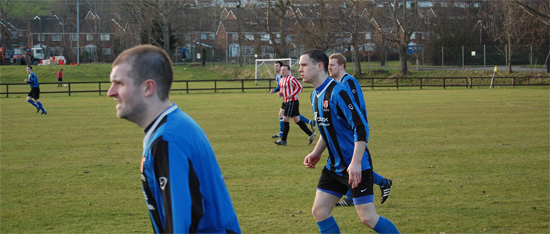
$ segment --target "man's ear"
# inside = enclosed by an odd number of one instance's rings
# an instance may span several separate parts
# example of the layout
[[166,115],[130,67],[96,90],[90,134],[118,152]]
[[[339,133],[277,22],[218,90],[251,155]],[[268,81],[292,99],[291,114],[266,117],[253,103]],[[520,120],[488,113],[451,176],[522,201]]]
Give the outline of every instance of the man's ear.
[[318,62],[317,64],[317,68],[319,72],[322,72],[324,69],[324,64],[322,62]]
[[156,89],[156,82],[151,79],[147,79],[144,83],[144,91],[145,96],[150,96],[154,94]]

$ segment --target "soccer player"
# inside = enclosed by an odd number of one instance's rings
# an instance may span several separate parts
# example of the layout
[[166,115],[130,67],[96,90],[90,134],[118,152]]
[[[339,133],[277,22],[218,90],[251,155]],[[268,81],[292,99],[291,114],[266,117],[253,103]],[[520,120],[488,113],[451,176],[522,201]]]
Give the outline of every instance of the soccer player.
[[[274,89],[270,90],[270,93],[278,93],[280,89],[279,82],[282,76],[281,72],[281,68],[284,64],[280,61],[276,61],[274,65],[274,68],[276,75],[275,79],[277,83],[277,87]],[[284,123],[283,120],[284,109],[282,106],[278,113],[279,119],[279,133],[276,134],[271,137],[273,138],[281,138],[283,134]],[[301,121],[302,121],[310,125],[315,136],[315,121],[307,119],[305,116],[301,115],[299,117]]]
[[[346,58],[341,54],[334,54],[329,57],[329,62],[328,69],[330,77],[343,84],[348,90],[351,94],[352,99],[355,101],[368,124],[368,122],[365,100],[359,83],[354,77],[349,74],[345,72],[346,64]],[[387,179],[378,174],[373,170],[373,176],[374,184],[380,185],[381,193],[381,202],[382,204],[386,201],[390,194],[390,190],[392,186],[392,181],[389,179]],[[350,193],[352,192],[348,191],[345,198],[337,203],[336,206],[353,206],[353,200]]]
[[32,66],[28,65],[30,66],[27,66],[26,70],[29,75],[24,81],[25,82],[29,84],[31,88],[30,92],[29,92],[26,100],[35,107],[37,108],[36,113],[38,113],[42,110],[41,115],[46,115],[47,113],[42,104],[39,100],[40,96],[40,90],[38,81],[37,77],[34,72],[33,74]]
[[314,168],[319,161],[324,150],[328,149],[329,157],[320,177],[312,210],[313,215],[321,233],[340,233],[339,227],[331,213],[335,205],[343,194],[348,190],[352,192],[356,211],[362,223],[379,233],[395,233],[399,232],[392,222],[376,213],[373,194],[372,161],[366,143],[369,134],[368,123],[345,87],[328,76],[328,66],[329,60],[325,53],[319,50],[310,50],[302,54],[300,58],[300,73],[305,83],[311,83],[314,89],[312,96],[312,105],[316,122],[321,135],[313,151],[304,158],[304,165],[309,168]]
[[63,73],[63,69],[61,69],[57,72],[56,77],[58,81],[58,87],[62,87],[63,74],[61,73]]
[[313,142],[315,136],[313,132],[309,130],[307,126],[304,122],[300,120],[299,105],[298,95],[300,94],[303,88],[296,78],[290,75],[290,65],[283,65],[281,68],[282,77],[279,83],[280,87],[280,90],[278,94],[279,97],[283,97],[283,103],[282,108],[284,109],[283,118],[284,125],[282,138],[276,141],[275,144],[280,145],[287,145],[287,138],[289,130],[289,120],[292,119],[308,136],[309,145]]
[[117,116],[135,123],[146,132],[143,141],[143,153],[140,166],[142,186],[153,227],[154,233],[241,233],[240,227],[220,169],[211,146],[204,132],[194,120],[169,100],[169,93],[173,79],[172,63],[166,52],[159,48],[149,45],[141,45],[122,52],[113,63],[110,77],[111,85],[107,94],[117,102],[116,108]]

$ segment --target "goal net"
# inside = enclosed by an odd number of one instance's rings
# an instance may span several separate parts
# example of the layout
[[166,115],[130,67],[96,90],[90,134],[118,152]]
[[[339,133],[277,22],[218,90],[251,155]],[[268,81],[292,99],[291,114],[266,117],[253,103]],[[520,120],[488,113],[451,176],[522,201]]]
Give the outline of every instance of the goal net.
[[258,78],[263,79],[274,79],[275,77],[274,64],[276,61],[280,61],[284,64],[286,65],[290,65],[291,69],[291,75],[292,73],[293,68],[296,63],[297,63],[297,59],[287,58],[281,58],[277,59],[256,59],[255,62],[255,81],[256,85],[257,83]]

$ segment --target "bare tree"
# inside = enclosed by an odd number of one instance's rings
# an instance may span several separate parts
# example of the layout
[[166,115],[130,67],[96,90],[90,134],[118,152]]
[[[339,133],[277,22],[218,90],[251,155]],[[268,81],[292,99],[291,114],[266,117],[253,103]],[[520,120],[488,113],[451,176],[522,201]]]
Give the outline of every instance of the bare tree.
[[[411,40],[411,35],[416,31],[422,29],[423,22],[418,7],[418,0],[413,0],[409,8],[406,3],[412,1],[401,0],[403,1],[393,0],[394,1],[387,0],[387,10],[386,14],[380,14],[375,17],[375,26],[378,32],[386,39],[397,46],[399,55],[400,65],[400,74],[404,75],[408,74],[407,55],[407,48]],[[389,18],[385,17],[389,14]]]
[[153,44],[163,48],[164,48],[170,55],[175,45],[174,25],[180,25],[176,22],[181,22],[181,18],[187,7],[185,1],[171,0],[123,0],[121,3],[122,8],[132,17],[133,21],[137,24],[140,31],[141,41],[143,43]]
[[[491,20],[489,20],[489,30],[490,35],[495,42],[499,42],[506,45],[507,63],[507,72],[512,74],[512,61],[514,50],[523,44],[528,43],[538,44],[541,40],[540,35],[544,36],[548,36],[548,31],[544,32],[544,29],[548,30],[547,17],[539,17],[533,18],[534,11],[530,11],[528,7],[535,9],[526,3],[516,0],[503,0],[498,2],[486,1]],[[543,4],[540,9],[546,9]]]
[[[267,0],[266,17],[266,28],[270,38],[270,41],[272,45],[276,55],[280,58],[288,57],[288,47],[286,39],[290,32],[291,27],[287,13],[292,10],[290,9],[291,4],[290,0],[277,0],[272,3],[272,0]],[[280,40],[279,44],[277,41],[276,32],[279,32]]]
[[342,39],[336,37],[337,32],[342,32],[341,26],[340,28],[335,21],[336,17],[332,16],[334,11],[338,7],[339,3],[335,3],[328,0],[318,0],[313,3],[309,2],[299,4],[303,6],[307,4],[307,7],[298,7],[291,2],[292,16],[293,14],[298,25],[297,32],[298,38],[294,38],[298,43],[309,48],[316,48],[325,51],[339,44],[338,39]]

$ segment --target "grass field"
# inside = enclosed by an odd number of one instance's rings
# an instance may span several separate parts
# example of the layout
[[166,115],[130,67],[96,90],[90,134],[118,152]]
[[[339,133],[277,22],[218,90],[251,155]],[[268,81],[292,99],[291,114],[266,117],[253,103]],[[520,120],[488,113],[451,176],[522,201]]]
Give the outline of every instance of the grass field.
[[[369,145],[377,172],[395,181],[391,197],[383,206],[379,204],[380,191],[375,187],[375,202],[378,213],[392,220],[402,233],[550,233],[550,93],[548,87],[530,88],[365,91],[371,133]],[[44,94],[41,99],[49,114],[41,117],[23,98],[0,98],[1,149],[0,162],[0,233],[151,233],[151,227],[141,189],[138,166],[140,161],[143,132],[135,124],[115,118],[115,101],[110,98],[93,94],[79,94],[69,97],[63,94]],[[277,111],[281,100],[264,92],[175,95],[170,97],[203,127],[215,151],[244,233],[317,233],[317,227],[310,213],[320,169],[306,169],[302,164],[304,156],[314,148],[297,126],[292,124],[287,147],[276,146],[270,136],[278,131]],[[353,208],[336,207],[333,213],[343,233],[373,232],[360,224]],[[302,113],[311,116],[308,90],[302,96]],[[325,165],[326,153],[320,164]]]

